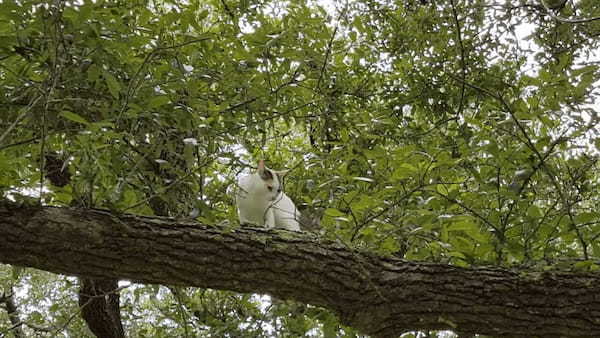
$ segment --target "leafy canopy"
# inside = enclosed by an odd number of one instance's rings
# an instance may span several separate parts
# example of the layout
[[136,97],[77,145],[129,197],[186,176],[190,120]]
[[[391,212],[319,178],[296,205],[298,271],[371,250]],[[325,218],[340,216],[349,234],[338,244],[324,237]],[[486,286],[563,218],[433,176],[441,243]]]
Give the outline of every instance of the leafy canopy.
[[[591,18],[600,14],[595,0],[570,1],[553,10],[536,1],[409,1],[361,0],[338,2],[258,0],[160,1],[64,1],[2,0],[0,6],[0,190],[5,198],[24,200],[33,194],[49,205],[104,208],[119,212],[180,217],[197,212],[199,222],[237,226],[231,188],[237,176],[263,157],[273,168],[294,168],[284,188],[303,212],[321,219],[319,233],[348,246],[385,255],[462,265],[543,265],[568,258],[581,260],[575,268],[598,269],[591,260],[600,256],[600,224],[597,164],[598,107],[597,103],[599,19],[576,24],[558,21],[556,17]],[[280,301],[265,309],[255,296],[198,290],[178,290],[139,285],[124,290],[126,329],[141,336],[219,334],[355,335],[350,328],[341,329],[333,316],[322,310]],[[19,268],[0,281],[6,289],[11,285],[33,291],[19,296],[25,322],[56,327],[57,332],[80,336],[85,331],[81,322],[70,319],[77,304],[67,296],[74,288],[72,279]],[[12,326],[5,317],[0,324],[0,333]]]

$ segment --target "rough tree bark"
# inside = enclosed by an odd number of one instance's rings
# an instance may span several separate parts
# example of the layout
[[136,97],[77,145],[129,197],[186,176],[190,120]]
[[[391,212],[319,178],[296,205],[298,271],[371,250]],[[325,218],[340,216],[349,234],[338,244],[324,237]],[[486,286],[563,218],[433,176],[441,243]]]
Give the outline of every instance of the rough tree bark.
[[10,264],[33,267],[57,273],[100,279],[128,279],[136,282],[205,287],[243,292],[267,293],[279,298],[290,299],[325,307],[336,312],[344,323],[376,337],[396,337],[401,331],[423,329],[452,329],[462,333],[477,333],[495,336],[591,337],[600,335],[600,275],[589,273],[511,271],[493,268],[461,268],[442,264],[411,262],[352,251],[340,244],[319,239],[313,235],[253,228],[230,230],[188,222],[128,215],[114,215],[107,212],[72,208],[34,207],[17,207],[3,203],[0,207],[0,262]]
[[118,290],[118,279],[93,279],[80,277],[79,304],[81,311],[81,315],[92,332],[99,338],[123,338],[125,335],[120,316],[120,302]]

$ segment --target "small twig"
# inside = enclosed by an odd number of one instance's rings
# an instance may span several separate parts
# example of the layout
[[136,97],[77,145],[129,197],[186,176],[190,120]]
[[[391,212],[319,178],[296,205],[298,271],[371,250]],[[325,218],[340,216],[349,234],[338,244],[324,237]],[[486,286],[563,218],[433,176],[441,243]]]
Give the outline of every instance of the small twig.
[[427,130],[420,133],[411,134],[410,133],[408,137],[412,138],[415,137],[420,137],[425,136],[434,131],[435,130],[439,129],[440,126],[446,123],[453,121],[457,121],[459,117],[455,116],[453,116],[448,118],[442,119],[434,123],[434,126]]
[[40,88],[39,83],[28,79],[23,79],[24,76],[23,76],[16,72],[11,68],[1,63],[0,62],[0,67],[9,73],[15,76],[15,78],[19,80],[21,82],[28,85],[37,90],[40,94],[44,93],[43,89]]
[[324,73],[328,62],[329,56],[330,56],[333,42],[336,35],[337,34],[338,26],[336,26],[333,32],[329,42],[327,48],[325,56],[320,72],[316,87],[316,91],[319,91]]
[[411,190],[407,193],[406,193],[397,200],[383,208],[378,212],[376,214],[372,215],[369,217],[359,225],[356,228],[360,230],[362,228],[372,221],[379,217],[380,217],[391,209],[397,206],[402,202],[408,198],[414,193],[422,189],[424,187],[422,186],[417,186]]
[[454,203],[458,205],[462,208],[470,213],[474,216],[482,221],[489,226],[495,231],[499,233],[501,233],[500,232],[497,226],[492,223],[486,218],[481,215],[476,211],[470,207],[459,201],[455,199],[449,197],[435,190],[427,190],[434,193],[442,197],[448,201]]
[[43,96],[38,96],[37,98],[30,103],[25,111],[6,129],[2,135],[0,135],[0,144],[5,139],[16,126],[22,120],[28,115],[31,110],[42,97]]
[[232,111],[238,108],[254,102],[257,100],[258,100],[259,97],[254,97],[250,98],[241,102],[237,103],[222,110],[218,113],[223,113],[227,112]]
[[224,8],[226,13],[229,15],[232,20],[235,20],[235,16],[226,3],[226,1],[225,0],[221,0],[221,2]]
[[126,92],[125,100],[124,101],[119,114],[119,120],[127,107],[131,98],[137,90],[140,75],[146,66],[149,64],[153,57],[161,51],[180,48],[190,44],[196,43],[204,41],[211,39],[211,37],[204,37],[202,38],[194,39],[180,43],[175,45],[169,46],[156,47],[146,55],[142,63],[134,75],[129,82]]
[[[236,109],[244,106],[254,102],[263,97],[267,95],[261,95],[259,96],[253,97],[232,105],[226,108],[219,111],[219,113],[223,113],[232,111]],[[270,94],[278,94],[279,91],[284,88],[292,84],[296,83],[296,79],[298,71],[297,69],[292,76],[292,79],[286,82],[281,84],[277,87],[274,89],[270,88]]]
[[55,5],[55,10],[52,16],[53,24],[52,34],[51,38],[54,49],[54,55],[52,60],[51,58],[51,82],[44,94],[44,104],[42,114],[41,139],[40,146],[40,168],[39,191],[39,203],[42,204],[43,200],[43,193],[45,173],[45,160],[47,129],[47,116],[54,91],[58,84],[61,74],[62,58],[59,51],[59,35],[63,34],[60,21],[63,13],[63,5],[60,0],[56,0]]
[[[328,43],[327,48],[320,72],[316,87],[314,88],[316,89],[315,93],[319,91],[321,85],[322,79],[324,75],[326,67],[332,52],[333,44],[335,38],[339,27],[339,23],[334,29],[334,30]],[[346,13],[348,4],[347,2],[344,8],[340,13],[337,20],[338,22]]]
[[461,92],[459,104],[456,114],[458,116],[462,115],[465,93],[466,69],[466,59],[464,45],[463,45],[461,29],[455,4],[455,0],[451,0],[451,6],[454,19],[456,27],[456,32],[458,44],[460,50],[461,64],[461,73],[462,77]]
[[[533,167],[532,170],[522,182],[517,193],[518,196],[520,196],[523,190],[526,188],[534,174],[539,170],[547,159],[552,153],[557,145],[569,139],[564,137],[564,135],[567,131],[566,129],[561,135],[554,140],[548,149],[544,154],[542,158],[538,164]],[[509,208],[502,221],[502,228],[505,229],[508,224],[509,219],[511,215],[515,205],[517,204],[517,200],[513,200]]]
[[153,198],[168,191],[170,189],[177,184],[178,184],[190,176],[195,173],[191,170],[190,172],[183,176],[172,182],[168,185],[161,188],[158,192],[151,195],[137,203],[136,203],[121,210],[121,212],[125,212],[128,210],[135,208],[144,204],[151,200]]
[[272,112],[272,115],[268,117],[252,122],[254,123],[244,124],[218,132],[213,136],[219,136],[230,133],[239,129],[246,128],[252,126],[278,118],[286,115],[300,109],[313,104],[319,100],[314,100],[291,108],[283,112]]
[[178,290],[173,287],[168,287],[175,299],[179,308],[180,313],[182,322],[183,322],[184,336],[186,337],[190,337],[190,335],[188,331],[188,327],[189,317],[187,313],[188,308],[182,299],[182,296]]
[[[464,83],[468,86],[478,90],[496,99],[500,102],[519,130],[525,138],[524,144],[530,149],[539,161],[539,165],[544,171],[552,184],[562,203],[566,209],[566,213],[573,229],[582,247],[584,256],[587,260],[589,256],[588,251],[588,245],[580,231],[577,227],[571,210],[572,206],[567,197],[565,196],[562,188],[557,181],[555,175],[550,167],[545,162],[546,158],[551,153],[547,152],[544,156],[539,152],[525,128],[516,116],[512,108],[506,100],[501,96],[493,93],[486,89],[469,83],[465,81]],[[462,80],[450,75],[450,77],[454,78],[462,82]],[[561,140],[560,136],[555,142],[557,142]]]

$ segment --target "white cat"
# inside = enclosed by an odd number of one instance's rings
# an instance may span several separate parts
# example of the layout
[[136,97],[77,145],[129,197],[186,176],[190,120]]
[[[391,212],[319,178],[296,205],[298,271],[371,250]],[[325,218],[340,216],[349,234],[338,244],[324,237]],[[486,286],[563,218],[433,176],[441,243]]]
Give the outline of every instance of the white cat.
[[257,171],[249,175],[241,177],[238,181],[238,185],[236,195],[236,202],[240,224],[249,224],[271,228],[277,227],[293,231],[301,231],[299,225],[298,221],[300,214],[293,202],[282,190],[281,180],[288,171],[275,171],[268,168],[264,165],[264,160],[259,160]]

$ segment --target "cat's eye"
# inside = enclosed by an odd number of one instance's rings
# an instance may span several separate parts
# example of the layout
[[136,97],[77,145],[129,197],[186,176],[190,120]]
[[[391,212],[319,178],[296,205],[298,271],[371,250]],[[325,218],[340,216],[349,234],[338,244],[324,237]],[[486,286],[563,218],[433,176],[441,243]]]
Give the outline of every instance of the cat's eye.
[[273,189],[273,187],[271,186],[269,186],[267,187],[269,191],[272,191]]

